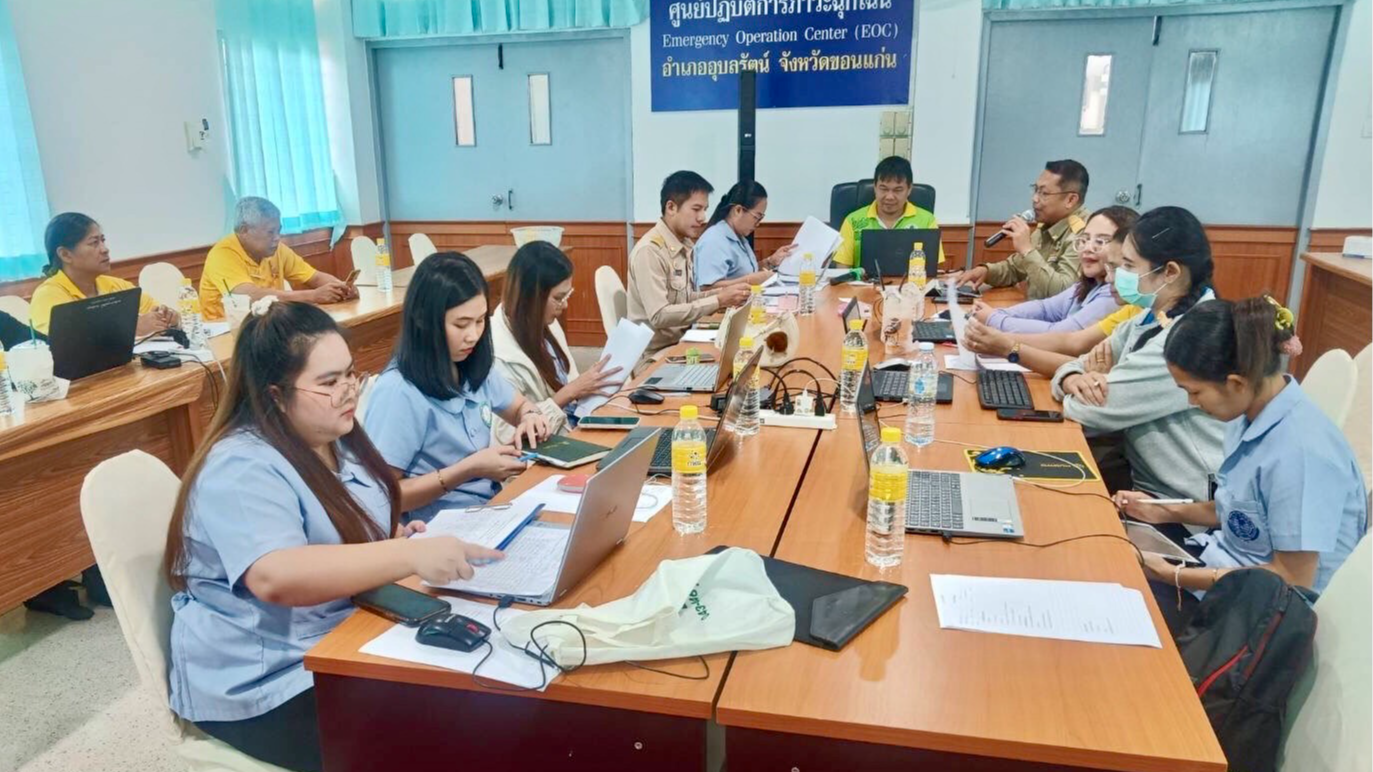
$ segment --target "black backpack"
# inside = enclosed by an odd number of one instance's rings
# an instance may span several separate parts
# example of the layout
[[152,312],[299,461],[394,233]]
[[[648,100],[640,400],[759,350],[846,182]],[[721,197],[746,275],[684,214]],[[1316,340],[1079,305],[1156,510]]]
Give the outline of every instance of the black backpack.
[[1273,572],[1260,568],[1227,572],[1205,596],[1184,632],[1177,637],[1177,646],[1232,772],[1274,772],[1290,693],[1310,662],[1317,618],[1305,591],[1291,586]]

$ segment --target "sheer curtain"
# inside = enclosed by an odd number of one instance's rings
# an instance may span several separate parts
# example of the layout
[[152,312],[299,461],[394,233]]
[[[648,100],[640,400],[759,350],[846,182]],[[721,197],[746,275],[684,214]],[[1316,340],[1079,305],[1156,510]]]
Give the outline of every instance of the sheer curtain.
[[42,239],[49,216],[49,211],[30,111],[7,0],[0,0],[0,282],[38,276],[46,262]]
[[354,35],[363,38],[384,38],[523,31],[538,31],[633,26],[647,17],[648,0],[353,0]]
[[340,229],[343,224],[331,161],[314,8],[311,0],[218,0],[216,7],[224,75],[235,193],[239,196],[262,196],[281,209],[283,232],[289,234],[322,227]]

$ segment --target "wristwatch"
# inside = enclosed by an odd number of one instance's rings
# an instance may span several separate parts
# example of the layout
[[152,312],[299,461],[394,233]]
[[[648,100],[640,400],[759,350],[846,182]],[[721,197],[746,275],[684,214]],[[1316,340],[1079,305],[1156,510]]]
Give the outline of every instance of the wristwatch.
[[1010,363],[1019,363],[1020,359],[1020,353],[1021,343],[1016,341],[1013,345],[1006,358]]

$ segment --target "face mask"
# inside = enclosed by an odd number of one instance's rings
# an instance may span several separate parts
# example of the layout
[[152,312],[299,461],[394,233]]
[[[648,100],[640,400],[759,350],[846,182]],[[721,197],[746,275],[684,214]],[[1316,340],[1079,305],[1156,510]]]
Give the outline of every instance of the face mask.
[[1157,299],[1157,292],[1139,293],[1139,285],[1141,278],[1161,270],[1164,266],[1160,267],[1141,275],[1123,268],[1116,268],[1114,272],[1114,286],[1121,299],[1127,303],[1147,310],[1151,308]]

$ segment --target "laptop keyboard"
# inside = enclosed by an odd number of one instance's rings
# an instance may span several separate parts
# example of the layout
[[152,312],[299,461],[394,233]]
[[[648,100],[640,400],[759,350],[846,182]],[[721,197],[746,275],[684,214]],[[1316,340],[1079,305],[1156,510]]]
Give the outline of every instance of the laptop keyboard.
[[682,365],[676,372],[654,384],[653,388],[668,390],[712,391],[715,386],[719,368],[714,364],[701,364],[699,365]]
[[962,507],[961,478],[956,473],[912,471],[908,475],[907,530],[964,531],[964,515]]
[[953,340],[952,322],[930,321],[920,321],[912,323],[912,340]]
[[[671,448],[672,428],[665,428],[659,435],[650,465],[650,470],[668,470],[664,473],[670,473],[671,467]],[[705,429],[707,449],[713,445],[716,429]]]
[[1027,381],[1021,373],[1001,370],[981,370],[978,375],[978,386],[979,400],[983,408],[990,409],[1010,408],[1021,409],[1033,409],[1034,405],[1030,395]]
[[909,372],[900,370],[874,370],[873,375],[874,396],[881,401],[904,401],[907,393]]

